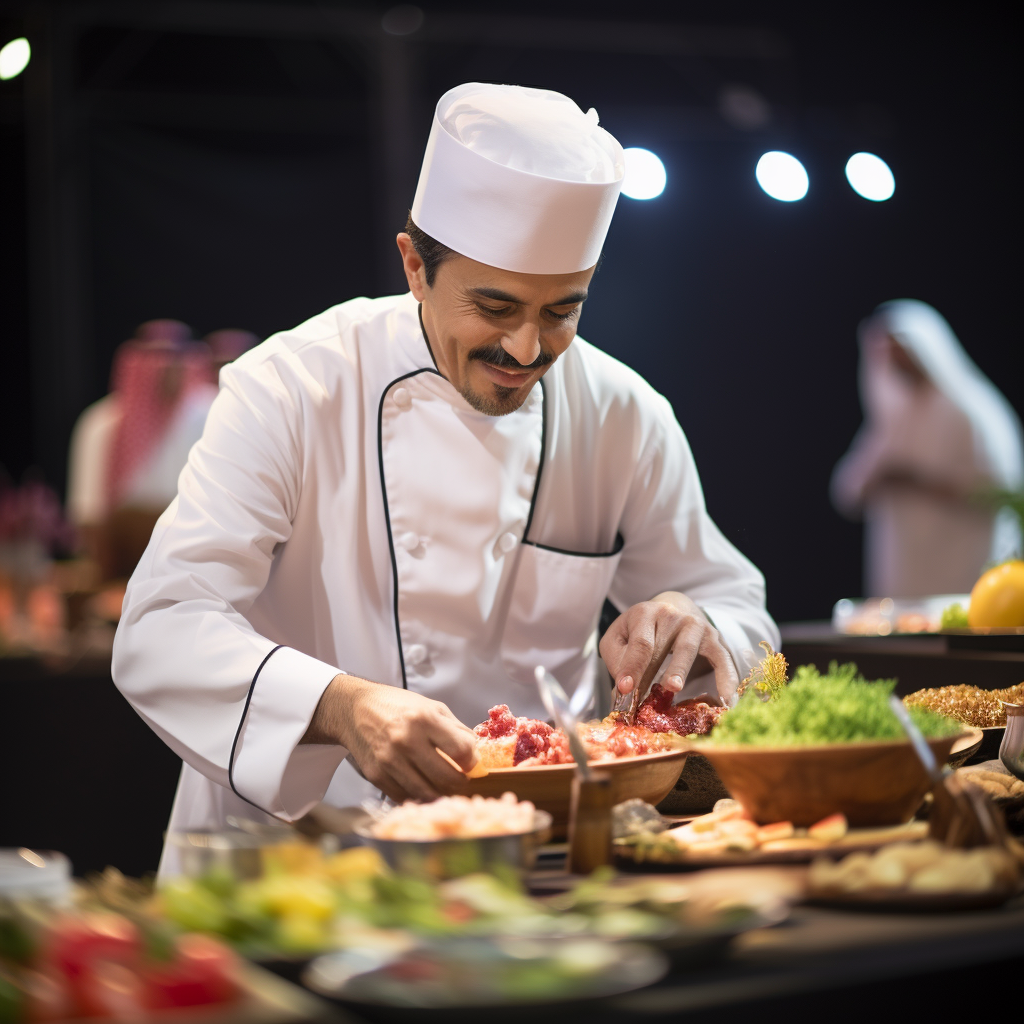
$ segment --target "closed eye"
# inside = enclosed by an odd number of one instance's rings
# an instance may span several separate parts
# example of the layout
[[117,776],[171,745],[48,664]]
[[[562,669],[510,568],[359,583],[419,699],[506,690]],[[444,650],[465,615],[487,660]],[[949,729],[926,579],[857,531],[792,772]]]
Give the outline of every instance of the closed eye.
[[484,315],[495,318],[499,318],[507,316],[512,312],[515,307],[511,306],[505,306],[496,308],[477,303],[477,307]]
[[546,311],[548,315],[559,321],[568,321],[577,317],[582,307],[577,306],[565,313],[561,313],[553,309],[547,309]]

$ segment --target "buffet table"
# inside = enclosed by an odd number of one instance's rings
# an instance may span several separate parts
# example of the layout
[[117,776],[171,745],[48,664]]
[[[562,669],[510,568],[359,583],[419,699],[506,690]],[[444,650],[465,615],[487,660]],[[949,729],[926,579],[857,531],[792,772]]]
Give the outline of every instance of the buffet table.
[[751,1012],[801,1013],[828,1007],[830,1018],[851,1019],[858,1013],[867,1015],[913,991],[915,1011],[948,1013],[967,1007],[977,989],[977,977],[1013,976],[1024,964],[1024,898],[1019,897],[1001,910],[956,914],[886,914],[798,907],[785,925],[741,936],[721,963],[687,973],[676,971],[655,987],[608,1001],[607,1014],[665,1017],[686,1013],[689,1020],[695,1011],[712,1011],[715,1021],[750,1019]]
[[[584,1013],[591,1020],[677,1019],[683,1013],[689,1022],[749,1022],[753,1015],[819,1015],[858,1020],[911,999],[915,1013],[948,1016],[977,1011],[980,978],[990,984],[1018,976],[1024,965],[1024,895],[998,909],[955,913],[901,913],[840,910],[798,905],[784,924],[747,933],[713,955],[677,955],[667,976],[658,983],[632,993],[584,1003],[508,1006],[476,1011],[420,1010],[331,1004],[311,997],[304,1012],[281,1020],[418,1021],[468,1019],[563,1021]],[[79,876],[111,864],[136,877],[155,870],[180,763],[119,694],[110,678],[109,651],[99,644],[74,656],[0,658],[0,684],[7,727],[0,749],[0,775],[5,781],[0,844],[66,851]],[[1024,681],[1024,653],[1017,639],[984,644],[949,636],[847,637],[820,623],[784,626],[782,647],[792,666],[810,662],[825,670],[830,660],[854,661],[869,678],[898,675],[902,695],[922,687],[967,682],[992,689]],[[549,882],[563,870],[550,855],[533,880]],[[278,967],[284,977],[297,981],[301,970],[295,963]]]
[[675,960],[671,971],[660,983],[625,995],[587,1002],[464,1010],[422,1010],[342,1005],[343,1019],[377,1022],[465,1020],[485,1014],[490,1021],[521,1021],[525,1015],[535,1024],[562,1022],[583,1014],[590,1021],[659,1020],[679,1019],[682,1014],[692,1023],[739,1024],[770,1014],[773,1021],[791,1015],[795,1019],[827,1015],[830,1021],[863,1020],[912,999],[915,1013],[949,1015],[976,1010],[979,979],[1015,978],[1024,966],[1024,897],[1019,897],[1001,909],[969,913],[945,914],[902,914],[857,912],[798,906],[785,924],[741,935],[723,955],[709,961],[693,955]]

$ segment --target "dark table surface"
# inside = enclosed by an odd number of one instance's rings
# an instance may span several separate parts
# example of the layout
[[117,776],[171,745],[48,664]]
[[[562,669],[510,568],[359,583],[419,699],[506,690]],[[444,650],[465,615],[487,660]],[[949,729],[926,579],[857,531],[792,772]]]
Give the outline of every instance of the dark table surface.
[[896,693],[903,696],[922,688],[966,683],[989,689],[998,689],[1024,682],[1024,636],[966,636],[946,634],[922,634],[879,636],[850,636],[836,633],[827,621],[782,624],[782,649],[791,665],[814,664],[823,672],[831,661],[854,662],[868,679],[897,677]]
[[999,909],[964,913],[882,913],[797,906],[784,924],[742,935],[723,953],[708,961],[694,951],[674,961],[670,973],[655,985],[631,993],[581,1004],[489,1008],[485,1011],[419,1011],[341,1004],[349,1016],[380,1024],[407,1022],[456,1024],[485,1015],[491,1023],[528,1021],[544,1024],[580,1019],[595,1022],[684,1019],[691,1024],[748,1024],[752,1020],[887,1021],[912,1015],[921,1019],[972,1019],[987,1002],[985,994],[1011,989],[1024,965],[1024,896]]
[[717,1021],[747,1018],[757,1009],[803,1016],[808,1011],[828,1014],[829,1019],[862,1019],[878,1015],[887,1020],[901,1001],[917,1015],[938,1012],[947,1017],[955,1008],[977,1008],[980,978],[996,983],[1001,967],[1017,973],[1024,964],[1024,898],[1018,898],[1002,909],[957,914],[879,913],[796,907],[789,923],[749,934],[736,941],[724,960],[697,973],[676,972],[656,987],[609,1001],[608,1012],[630,1018],[687,1016],[687,1020],[701,1019],[702,1010]]

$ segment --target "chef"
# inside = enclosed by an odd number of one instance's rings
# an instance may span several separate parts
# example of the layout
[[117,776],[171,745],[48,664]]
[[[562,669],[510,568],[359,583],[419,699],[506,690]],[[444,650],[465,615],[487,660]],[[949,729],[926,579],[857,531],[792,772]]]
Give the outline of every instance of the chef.
[[[779,639],[765,608],[763,577],[720,533],[707,515],[693,457],[668,402],[632,371],[577,337],[577,327],[621,186],[625,162],[620,144],[566,96],[542,90],[471,83],[445,93],[436,109],[408,225],[396,240],[410,292],[396,297],[353,299],[261,344],[227,367],[203,434],[128,588],[113,655],[114,680],[139,713],[184,761],[169,829],[220,828],[229,814],[268,821],[297,819],[319,801],[350,806],[373,794],[428,799],[450,788],[459,776],[438,750],[468,771],[475,761],[473,726],[497,703],[521,715],[546,718],[534,681],[534,666],[545,665],[585,710],[598,677],[598,620],[606,597],[622,612],[600,642],[600,652],[621,694],[649,686],[656,670],[670,690],[708,689],[730,701],[759,641]],[[176,871],[173,851],[167,850],[160,872]]]

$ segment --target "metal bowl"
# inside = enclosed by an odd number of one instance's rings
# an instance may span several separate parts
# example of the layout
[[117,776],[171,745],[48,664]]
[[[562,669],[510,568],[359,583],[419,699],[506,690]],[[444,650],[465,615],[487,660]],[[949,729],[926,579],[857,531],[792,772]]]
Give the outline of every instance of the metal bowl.
[[552,816],[547,811],[537,810],[534,814],[534,828],[527,833],[466,838],[451,838],[423,841],[381,839],[372,835],[373,822],[357,823],[355,831],[365,843],[378,851],[391,869],[398,873],[431,881],[440,881],[480,872],[503,874],[510,870],[521,875],[534,867],[539,847],[551,837]]
[[[564,840],[567,836],[572,783],[576,770],[575,763],[563,764],[491,769],[486,776],[474,779],[463,778],[455,792],[468,796],[499,797],[509,790],[521,800],[527,800],[553,815],[553,837]],[[670,793],[679,779],[688,755],[687,750],[666,750],[650,754],[589,762],[592,768],[609,773],[612,778],[612,803],[617,804],[634,797],[655,806]]]
[[167,832],[167,842],[177,850],[180,861],[182,874],[191,878],[201,878],[214,869],[226,870],[237,880],[255,879],[262,875],[262,849],[273,843],[264,838],[240,831],[195,830],[187,832]]

